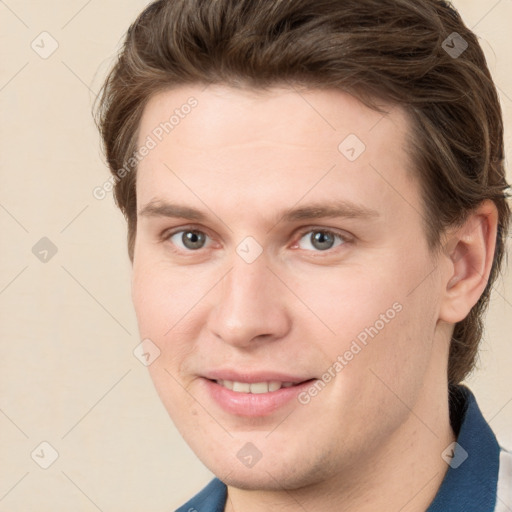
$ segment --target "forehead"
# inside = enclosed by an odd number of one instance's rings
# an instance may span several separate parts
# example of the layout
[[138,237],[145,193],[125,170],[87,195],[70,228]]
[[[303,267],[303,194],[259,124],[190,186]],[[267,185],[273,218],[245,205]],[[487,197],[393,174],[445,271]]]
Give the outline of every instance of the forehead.
[[[275,143],[293,143],[300,139],[304,145],[306,137],[310,138],[311,146],[331,149],[345,132],[368,134],[385,119],[389,138],[400,138],[408,127],[408,120],[404,110],[397,106],[382,105],[387,113],[383,114],[367,107],[354,97],[339,90],[330,89],[326,90],[277,87],[268,90],[236,89],[222,85],[211,85],[205,88],[196,84],[163,91],[152,96],[147,103],[141,120],[138,140],[140,145],[143,136],[161,127],[165,134],[178,141],[188,137],[188,145],[192,142],[191,131],[196,138],[200,137],[201,146],[208,150],[220,145],[225,146],[228,139],[238,144],[252,141],[256,138],[265,139]],[[171,126],[163,126],[167,121]],[[381,131],[376,131],[376,138]]]
[[[197,86],[187,86],[161,92],[149,100],[143,113],[138,134],[138,146],[152,146],[138,166],[137,187],[138,203],[146,202],[163,192],[172,193],[172,181],[181,188],[185,185],[210,197],[212,187],[226,190],[233,187],[253,198],[257,185],[268,197],[283,198],[282,189],[296,183],[296,195],[309,189],[319,198],[327,192],[332,193],[334,184],[346,195],[366,194],[373,203],[384,202],[396,195],[411,195],[410,164],[406,149],[406,138],[409,126],[408,118],[402,108],[387,106],[385,114],[370,109],[353,97],[338,90],[301,90],[289,88],[276,88],[265,91],[243,90],[212,84],[206,88]],[[186,183],[176,184],[177,176],[186,177]]]

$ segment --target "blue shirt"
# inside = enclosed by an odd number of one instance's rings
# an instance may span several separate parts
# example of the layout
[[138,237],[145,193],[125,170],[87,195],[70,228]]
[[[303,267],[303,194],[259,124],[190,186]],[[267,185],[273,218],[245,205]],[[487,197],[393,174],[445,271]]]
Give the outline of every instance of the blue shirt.
[[[435,497],[426,512],[512,512],[512,453],[500,447],[491,429],[483,417],[472,392],[464,386],[451,387],[450,398],[450,420],[454,432],[458,433],[456,444],[442,453],[449,466],[447,472]],[[224,512],[227,495],[227,486],[216,477],[198,494],[184,505],[175,512]]]

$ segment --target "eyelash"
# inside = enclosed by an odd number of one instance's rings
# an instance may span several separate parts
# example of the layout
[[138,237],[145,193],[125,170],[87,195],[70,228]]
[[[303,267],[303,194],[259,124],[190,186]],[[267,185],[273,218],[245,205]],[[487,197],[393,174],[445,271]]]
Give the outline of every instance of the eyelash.
[[[353,241],[353,237],[349,236],[348,234],[342,233],[332,229],[328,229],[320,227],[308,227],[299,231],[297,241],[293,243],[294,248],[306,234],[310,233],[319,232],[330,235],[341,240],[341,243],[329,249],[323,251],[319,250],[303,250],[310,253],[327,254],[333,254],[337,248],[339,248]],[[170,241],[170,238],[176,234],[191,231],[198,232],[205,235],[212,240],[212,238],[206,231],[195,226],[188,226],[177,229],[163,232],[160,237],[162,242],[169,242],[173,245]],[[174,249],[181,254],[190,254],[199,253],[203,248],[195,250],[190,250]]]

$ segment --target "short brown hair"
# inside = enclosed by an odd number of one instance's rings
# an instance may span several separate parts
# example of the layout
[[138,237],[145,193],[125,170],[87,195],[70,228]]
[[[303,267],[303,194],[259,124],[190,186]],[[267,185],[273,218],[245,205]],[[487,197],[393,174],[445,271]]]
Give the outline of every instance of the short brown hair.
[[[450,348],[448,381],[457,385],[473,369],[483,329],[482,316],[488,304],[491,288],[501,268],[511,211],[507,203],[502,116],[498,95],[475,34],[465,26],[458,13],[446,2],[435,0],[222,0],[160,0],[150,4],[128,30],[122,50],[101,91],[96,117],[109,167],[115,179],[114,198],[128,221],[128,251],[132,262],[136,230],[136,168],[120,180],[118,172],[136,149],[138,127],[145,104],[155,93],[181,85],[219,83],[232,86],[264,90],[277,85],[298,85],[313,89],[336,88],[350,94],[379,111],[377,100],[402,106],[408,114],[412,130],[409,151],[421,185],[427,239],[432,250],[439,250],[441,234],[446,227],[459,224],[484,200],[491,199],[497,206],[499,217],[497,245],[490,277],[486,289],[467,317],[455,325]],[[448,50],[457,46],[464,52],[456,56]]]

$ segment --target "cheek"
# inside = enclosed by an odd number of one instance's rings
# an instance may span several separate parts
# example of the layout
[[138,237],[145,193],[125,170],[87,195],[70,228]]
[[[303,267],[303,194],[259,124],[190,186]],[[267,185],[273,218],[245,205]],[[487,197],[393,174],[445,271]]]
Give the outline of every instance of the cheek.
[[[199,281],[189,277],[186,272],[170,272],[157,263],[150,265],[134,265],[132,285],[132,297],[141,339],[149,338],[160,350],[159,355],[148,368],[150,375],[161,398],[172,417],[178,413],[177,405],[184,406],[182,400],[177,400],[182,390],[177,381],[182,381],[182,366],[194,349],[194,341],[200,334],[193,329],[197,329],[201,322],[191,323],[198,311],[197,304],[204,292],[198,288]],[[175,396],[173,400],[168,399]]]
[[[292,285],[295,289],[298,296],[304,298],[304,302],[314,315],[310,314],[306,317],[311,325],[316,322],[322,335],[328,332],[326,327],[330,329],[331,338],[334,342],[334,349],[338,350],[344,347],[338,345],[342,339],[348,342],[360,335],[363,339],[365,330],[377,324],[379,332],[396,317],[396,311],[404,299],[404,295],[394,275],[393,269],[382,263],[379,268],[373,269],[368,265],[323,269],[307,276],[307,279],[298,277]],[[380,319],[384,314],[384,320]],[[300,318],[295,318],[300,322]]]
[[302,319],[296,316],[296,321],[303,324],[301,331],[309,333],[310,340],[327,355],[325,370],[342,356],[343,371],[337,372],[343,378],[334,380],[343,384],[344,392],[350,390],[359,393],[362,385],[384,387],[376,375],[392,385],[406,389],[408,385],[421,380],[428,364],[435,325],[436,304],[433,298],[435,291],[430,282],[426,281],[412,293],[427,272],[419,257],[415,259],[416,265],[406,265],[398,257],[386,259],[380,257],[377,265],[366,265],[359,267],[332,269],[328,272],[319,272],[311,279],[296,280],[295,284],[298,296],[302,297],[314,315],[308,312]]
[[182,323],[186,323],[190,314],[206,295],[210,286],[208,278],[192,267],[170,268],[169,263],[156,261],[147,258],[145,263],[135,263],[133,268],[132,291],[132,298],[141,334],[150,337],[150,334],[159,338],[167,338],[180,329]]
[[181,367],[194,349],[192,340],[196,338],[190,319],[201,292],[198,288],[198,280],[194,280],[184,272],[171,271],[163,265],[155,262],[140,264],[141,259],[133,265],[132,297],[141,339],[149,338],[160,349],[160,354],[147,368],[156,390],[170,417],[177,423],[187,423],[190,413],[194,411],[194,402],[184,390],[187,384],[183,379]]

